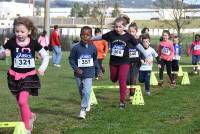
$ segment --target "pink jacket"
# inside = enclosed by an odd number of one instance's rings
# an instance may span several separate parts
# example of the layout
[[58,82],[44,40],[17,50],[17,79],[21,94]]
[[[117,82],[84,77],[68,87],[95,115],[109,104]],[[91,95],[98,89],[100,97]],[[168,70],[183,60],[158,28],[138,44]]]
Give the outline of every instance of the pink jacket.
[[49,41],[48,36],[40,36],[38,40],[38,43],[40,43],[42,47],[48,46],[49,45]]
[[158,55],[159,55],[161,59],[168,61],[172,61],[174,56],[174,50],[173,43],[170,41],[161,41],[159,45],[158,51]]
[[191,49],[192,55],[200,55],[200,41],[193,41],[191,45]]

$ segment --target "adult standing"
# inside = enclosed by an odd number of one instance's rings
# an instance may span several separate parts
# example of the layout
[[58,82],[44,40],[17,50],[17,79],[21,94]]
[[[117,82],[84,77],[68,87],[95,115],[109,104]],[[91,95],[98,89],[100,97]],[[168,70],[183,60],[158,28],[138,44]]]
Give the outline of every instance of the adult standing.
[[57,67],[61,67],[60,62],[61,64],[62,53],[61,49],[60,36],[59,32],[58,25],[54,25],[54,29],[52,33],[51,34],[50,38],[50,42],[52,46],[53,52],[53,58],[52,56],[53,65]]

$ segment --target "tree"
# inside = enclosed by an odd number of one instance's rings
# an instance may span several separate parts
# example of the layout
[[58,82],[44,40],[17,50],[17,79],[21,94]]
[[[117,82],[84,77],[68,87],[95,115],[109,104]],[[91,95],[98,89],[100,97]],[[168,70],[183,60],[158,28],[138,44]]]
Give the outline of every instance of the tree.
[[84,4],[82,9],[82,13],[83,17],[88,17],[90,14],[90,9],[89,4]]
[[69,16],[74,17],[81,17],[81,8],[78,2],[75,2],[71,10],[71,15]]
[[109,6],[109,0],[104,1],[106,0],[96,0],[96,2],[94,2],[91,16],[96,19],[102,30],[103,29],[104,21],[105,23],[106,12]]
[[187,11],[189,7],[189,5],[184,3],[187,0],[158,0],[156,6],[159,8],[159,12],[161,17],[165,18],[168,13],[169,17],[173,20],[172,21],[166,20],[164,20],[166,25],[173,27],[171,28],[175,28],[177,32],[177,35],[180,36],[181,34],[181,29],[187,24],[189,20],[185,18],[187,17],[186,16],[185,14]]
[[115,3],[114,8],[112,12],[112,17],[116,17],[119,16],[120,12],[118,3]]

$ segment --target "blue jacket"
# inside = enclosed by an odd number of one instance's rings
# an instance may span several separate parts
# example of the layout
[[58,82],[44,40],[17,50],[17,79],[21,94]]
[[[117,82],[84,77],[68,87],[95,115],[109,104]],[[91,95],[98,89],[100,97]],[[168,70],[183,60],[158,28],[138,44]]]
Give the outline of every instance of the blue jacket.
[[[99,73],[100,69],[97,58],[97,51],[95,46],[91,44],[84,44],[81,42],[77,42],[73,47],[70,52],[69,61],[70,64],[74,71],[74,75],[77,77],[84,78],[93,78],[95,76],[95,72]],[[75,72],[78,68],[79,68],[84,72],[80,75]]]

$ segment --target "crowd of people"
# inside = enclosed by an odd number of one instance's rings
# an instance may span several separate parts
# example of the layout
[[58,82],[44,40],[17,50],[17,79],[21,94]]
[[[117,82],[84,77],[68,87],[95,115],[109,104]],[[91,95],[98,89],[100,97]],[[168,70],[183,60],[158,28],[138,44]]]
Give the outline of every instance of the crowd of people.
[[[75,81],[81,97],[80,112],[79,116],[82,120],[86,118],[86,113],[90,111],[90,106],[91,104],[90,99],[93,77],[98,80],[102,79],[103,75],[106,71],[105,67],[103,65],[103,61],[108,53],[110,53],[109,63],[110,75],[110,80],[113,82],[119,82],[119,89],[120,93],[119,104],[119,109],[125,109],[127,100],[132,100],[136,89],[132,86],[137,84],[137,80],[145,85],[145,91],[147,96],[150,96],[150,77],[153,66],[153,58],[155,57],[158,65],[159,73],[159,86],[163,87],[163,73],[165,65],[172,87],[176,86],[177,73],[179,69],[179,62],[182,52],[182,46],[180,43],[178,36],[174,36],[171,40],[169,30],[163,30],[162,37],[157,50],[152,47],[149,33],[149,29],[145,27],[139,36],[137,23],[133,22],[132,24],[127,16],[122,15],[117,17],[113,23],[113,29],[106,33],[102,34],[102,30],[96,27],[94,37],[90,26],[85,26],[81,28],[80,37],[80,41],[77,41],[73,46],[70,52],[69,58],[69,62],[74,72]],[[25,17],[18,17],[14,23],[14,36],[5,42],[3,46],[4,50],[0,51],[0,59],[3,59],[7,56],[11,55],[12,63],[8,71],[7,75],[8,86],[12,94],[15,96],[21,112],[21,117],[27,131],[27,134],[30,134],[33,127],[33,123],[36,118],[36,114],[31,111],[28,101],[30,95],[38,96],[38,90],[41,86],[38,75],[44,75],[46,69],[47,69],[49,61],[49,51],[48,53],[49,43],[52,47],[53,52],[52,61],[54,67],[61,67],[61,63],[62,55],[60,37],[58,25],[55,25],[50,37],[50,40],[47,36],[45,30],[37,40],[33,39],[33,37],[36,33],[36,28],[31,20]],[[200,35],[197,34],[194,41],[191,46],[192,62],[195,75],[198,70],[198,63],[200,60]],[[35,67],[35,52],[38,52],[42,60],[41,66],[37,69]],[[130,85],[129,92],[129,99],[126,98],[127,90],[127,85]],[[128,24],[128,30],[126,28]]]

